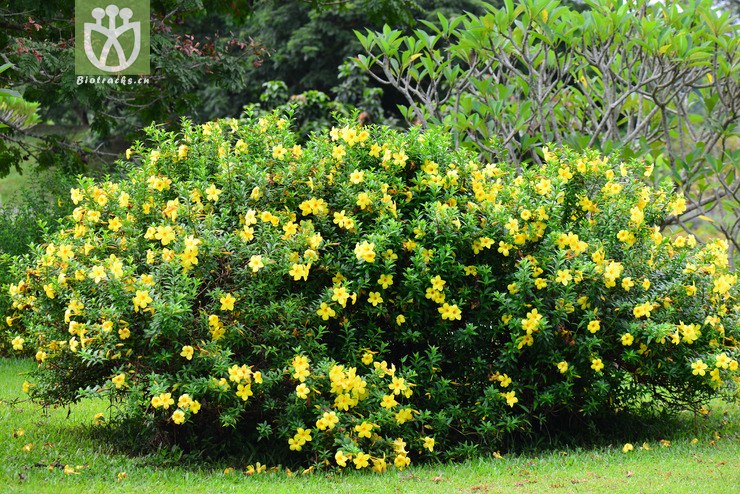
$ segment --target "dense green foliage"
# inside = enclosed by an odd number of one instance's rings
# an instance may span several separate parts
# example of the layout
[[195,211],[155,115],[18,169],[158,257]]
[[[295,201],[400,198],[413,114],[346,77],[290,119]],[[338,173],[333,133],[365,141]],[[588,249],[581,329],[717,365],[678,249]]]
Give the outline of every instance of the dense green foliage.
[[[39,177],[30,185],[18,191],[14,200],[0,206],[0,286],[6,286],[14,280],[11,270],[14,256],[20,256],[29,252],[31,246],[43,240],[45,234],[55,231],[59,226],[57,220],[69,214],[73,208],[68,198],[68,190],[75,182],[61,173],[49,173]],[[5,323],[0,323],[0,354],[6,355],[12,351],[7,336],[9,328]],[[0,292],[0,315],[8,313],[12,302],[6,289]]]
[[675,2],[593,0],[582,12],[552,0],[507,1],[502,8],[488,7],[485,15],[443,16],[408,35],[387,25],[381,32],[357,33],[368,55],[360,56],[360,64],[379,81],[399,90],[407,101],[402,110],[409,123],[445,125],[454,135],[457,143],[472,148],[488,159],[541,163],[541,147],[551,141],[578,149],[594,148],[623,157],[643,156],[655,165],[656,181],[668,176],[689,201],[687,214],[669,221],[691,227],[692,220],[709,216],[709,225],[730,243],[732,257],[740,256],[740,175],[740,22],[735,14],[717,11],[710,0],[698,1],[681,7]]
[[129,153],[130,179],[122,182],[82,180],[71,194],[77,207],[60,232],[47,236],[28,262],[18,262],[9,290],[14,302],[9,318],[15,348],[33,348],[39,364],[26,390],[41,403],[69,403],[87,396],[107,396],[114,402],[113,421],[135,423],[142,447],[172,440],[204,451],[229,444],[228,439],[280,456],[297,450],[295,461],[308,465],[336,464],[383,470],[388,462],[403,469],[410,459],[463,457],[498,448],[514,433],[529,433],[564,417],[594,419],[620,411],[660,407],[697,409],[712,396],[737,390],[738,278],[727,271],[727,245],[717,241],[700,248],[692,236],[664,237],[656,225],[686,207],[683,199],[644,183],[652,168],[643,163],[607,161],[593,152],[544,151],[545,163],[518,173],[513,165],[479,163],[466,150],[453,151],[445,130],[397,132],[384,127],[359,127],[347,122],[316,134],[302,147],[284,118],[228,119],[198,126],[185,123],[180,134],[149,128],[150,144],[137,144]]

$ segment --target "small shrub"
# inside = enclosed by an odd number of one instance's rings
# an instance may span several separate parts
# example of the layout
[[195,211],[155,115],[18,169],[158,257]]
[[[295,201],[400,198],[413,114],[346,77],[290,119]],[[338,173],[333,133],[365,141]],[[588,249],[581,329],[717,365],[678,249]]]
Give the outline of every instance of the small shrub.
[[114,421],[133,420],[149,432],[146,442],[174,441],[204,450],[229,437],[286,461],[293,449],[298,463],[366,468],[404,467],[410,459],[457,458],[495,449],[513,432],[530,431],[563,415],[594,417],[663,402],[675,409],[697,407],[712,395],[737,389],[738,279],[727,268],[726,245],[719,241],[699,247],[693,237],[666,237],[654,226],[684,207],[683,200],[642,183],[651,171],[643,162],[613,163],[592,152],[545,151],[546,163],[517,172],[511,165],[478,163],[465,151],[452,151],[447,135],[439,130],[398,132],[384,127],[357,127],[347,122],[316,135],[302,148],[283,117],[248,117],[183,127],[179,134],[148,128],[151,145],[138,144],[128,152],[130,179],[119,183],[81,180],[70,196],[77,206],[65,227],[36,248],[30,265],[18,262],[11,290],[16,341],[34,347],[39,365],[27,387],[32,398],[47,403],[67,403],[85,396],[110,396]]

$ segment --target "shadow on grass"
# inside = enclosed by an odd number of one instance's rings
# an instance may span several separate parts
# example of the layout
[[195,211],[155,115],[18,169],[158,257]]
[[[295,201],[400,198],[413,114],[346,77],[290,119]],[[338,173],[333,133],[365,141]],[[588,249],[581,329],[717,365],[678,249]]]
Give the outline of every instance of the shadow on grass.
[[[192,424],[190,429],[169,425],[157,427],[141,418],[133,418],[114,423],[94,424],[96,412],[103,410],[111,411],[109,402],[84,400],[68,409],[44,409],[26,402],[16,402],[20,394],[13,392],[11,396],[3,389],[4,405],[23,410],[15,414],[28,427],[43,427],[51,440],[73,448],[84,448],[94,455],[123,456],[140,466],[163,467],[173,466],[203,469],[242,466],[257,463],[293,467],[318,462],[318,458],[289,452],[286,444],[257,442],[255,431],[244,425],[240,428],[208,427],[207,423],[217,423],[215,417],[201,417],[200,424]],[[562,414],[549,420],[550,426],[525,435],[512,434],[489,451],[472,446],[453,456],[457,460],[486,456],[496,450],[502,453],[529,456],[551,453],[555,451],[600,449],[630,443],[686,440],[718,433],[723,437],[740,439],[740,407],[717,400],[710,404],[707,414],[657,412],[653,409],[639,414],[623,412],[586,420],[582,417]],[[22,371],[31,368],[22,361],[2,360],[3,374],[16,374],[14,386],[20,387]]]
[[636,442],[677,441],[718,432],[724,436],[733,436],[740,437],[740,408],[719,400],[713,400],[705,413],[654,411],[640,414],[624,412],[596,417],[591,420],[586,420],[582,417],[567,415],[559,416],[550,421],[548,428],[540,428],[525,436],[512,437],[515,453],[528,454],[544,453],[562,449],[595,449]]

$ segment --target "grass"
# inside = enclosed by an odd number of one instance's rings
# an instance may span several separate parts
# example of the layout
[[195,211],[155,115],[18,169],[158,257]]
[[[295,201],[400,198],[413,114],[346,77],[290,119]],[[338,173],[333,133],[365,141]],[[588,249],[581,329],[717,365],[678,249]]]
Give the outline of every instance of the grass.
[[33,162],[27,162],[22,165],[22,174],[19,174],[15,167],[11,168],[9,173],[6,177],[0,178],[0,206],[7,205],[18,205],[23,199],[22,194],[23,190],[41,181],[50,179],[53,176],[51,171],[35,169],[36,165],[34,160]]
[[[126,493],[130,492],[157,493],[197,492],[280,493],[523,493],[552,492],[627,493],[646,492],[655,493],[732,492],[740,485],[740,411],[736,405],[714,404],[712,413],[697,426],[689,417],[675,430],[669,447],[662,447],[655,438],[650,443],[651,450],[641,450],[642,438],[635,438],[635,451],[624,454],[621,443],[592,449],[573,449],[518,456],[505,455],[499,459],[481,459],[460,464],[441,464],[413,467],[401,472],[393,470],[381,476],[367,472],[321,473],[292,477],[283,472],[248,477],[240,473],[246,465],[179,464],[173,454],[159,451],[143,457],[130,457],[95,439],[93,417],[104,408],[102,402],[84,401],[70,408],[44,411],[22,399],[21,385],[26,372],[35,364],[27,360],[0,359],[0,452],[5,460],[0,465],[0,489],[4,493]],[[64,474],[64,465],[79,467],[73,474]],[[225,467],[236,467],[232,473],[224,473]]]
[[18,191],[33,178],[33,173],[29,172],[24,172],[23,176],[17,172],[15,168],[12,168],[7,176],[0,179],[0,206],[13,203],[15,193]]

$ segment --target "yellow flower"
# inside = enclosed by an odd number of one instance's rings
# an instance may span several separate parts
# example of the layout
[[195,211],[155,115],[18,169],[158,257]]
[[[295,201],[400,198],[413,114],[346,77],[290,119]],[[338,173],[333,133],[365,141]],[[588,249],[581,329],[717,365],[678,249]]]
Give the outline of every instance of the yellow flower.
[[357,184],[361,183],[364,179],[364,171],[360,171],[355,169],[350,175],[350,182],[353,184]]
[[[623,270],[622,264],[618,262],[610,261],[607,265],[604,270],[604,277],[610,279],[614,280],[620,276]],[[592,258],[597,257],[595,252]],[[595,260],[594,262],[600,263]]]
[[397,453],[401,454],[405,454],[407,453],[405,449],[406,446],[406,442],[401,438],[397,438],[394,442],[394,451]]
[[721,380],[720,369],[716,368],[711,371],[710,372],[711,380],[721,384],[723,383],[722,378]]
[[111,379],[112,383],[115,385],[116,389],[119,389],[125,385],[125,381],[126,377],[125,373],[122,373],[117,375]]
[[374,307],[383,302],[383,300],[379,292],[370,292],[368,295],[368,303],[372,304]]
[[252,270],[255,274],[257,272],[264,267],[264,263],[261,255],[252,255],[248,264],[248,265]]
[[431,284],[433,289],[438,291],[442,291],[446,283],[438,274],[437,276],[433,277],[430,281]]
[[220,301],[221,305],[220,309],[224,311],[233,311],[236,299],[232,294],[227,294],[220,297]]
[[692,373],[694,375],[704,376],[708,367],[709,366],[700,359],[691,363]]
[[397,152],[392,154],[393,160],[394,160],[394,164],[402,166],[405,166],[406,160],[407,162],[408,157],[406,154],[404,149],[401,149],[401,150]]
[[461,311],[457,305],[450,305],[445,302],[442,306],[438,308],[438,312],[440,313],[443,320],[461,320]]
[[408,387],[405,382],[403,378],[396,377],[394,376],[391,383],[389,384],[389,388],[395,395],[399,395],[402,392],[409,388]]
[[498,377],[499,383],[501,387],[505,388],[509,386],[512,382],[512,380],[507,374],[503,374]]
[[635,284],[631,277],[626,277],[622,279],[622,284],[621,282],[622,287],[625,291],[629,291]]
[[84,197],[81,190],[76,188],[72,188],[70,191],[71,198],[72,202],[76,205],[84,199]]
[[634,337],[630,333],[626,333],[621,336],[621,341],[622,345],[627,346],[631,346],[634,341]]
[[306,384],[305,383],[301,383],[297,386],[296,386],[295,390],[297,397],[303,399],[307,399],[310,392],[310,390]]
[[597,359],[592,359],[592,361],[591,368],[596,372],[602,372],[604,365],[601,359],[599,358],[595,358]]
[[332,289],[332,301],[338,302],[342,307],[346,307],[347,300],[349,299],[350,295],[344,286],[334,286]]
[[501,393],[501,394],[506,400],[508,406],[512,407],[519,401],[517,397],[516,396],[515,391],[510,391],[506,393]]
[[335,460],[339,466],[344,467],[346,467],[348,459],[349,460],[351,460],[352,455],[345,455],[343,451],[342,450],[338,450],[335,455]]
[[152,300],[147,290],[137,290],[136,294],[133,298],[134,309],[138,312],[139,309],[143,309],[147,307],[150,302],[151,304]]
[[396,397],[392,394],[388,395],[384,395],[382,400],[381,401],[381,405],[383,408],[390,409],[398,405],[398,403],[395,398]]
[[182,346],[182,350],[180,354],[182,356],[188,360],[191,360],[193,356],[194,352],[194,348],[190,345]]
[[373,352],[369,351],[365,351],[361,360],[363,364],[368,365],[370,365],[373,361],[374,357],[373,356]]
[[305,429],[298,427],[295,435],[294,436],[294,440],[301,444],[301,445],[306,443],[312,441],[311,433],[311,429]]
[[737,283],[737,276],[726,274],[728,275],[723,275],[714,280],[712,292],[721,295],[728,293],[731,288]]
[[424,437],[423,440],[424,441],[423,448],[427,448],[430,452],[433,451],[435,444],[435,439],[432,437]]
[[275,215],[268,211],[264,211],[260,214],[260,218],[263,223],[269,223],[273,225],[274,226],[278,226],[280,221],[279,217],[275,216]]
[[396,317],[396,322],[399,326],[405,323],[406,321],[406,319],[404,315],[401,314]]
[[638,319],[642,317],[650,318],[653,307],[652,303],[647,302],[640,304],[636,305],[633,309],[633,315]]
[[632,444],[631,443],[627,443],[623,446],[622,451],[623,453],[627,453],[633,451],[634,448]]
[[400,454],[395,457],[394,461],[394,465],[395,465],[397,469],[402,470],[410,464],[410,458],[404,453],[405,454]]
[[310,267],[310,263],[309,265],[294,263],[291,268],[288,274],[293,276],[294,281],[299,281],[302,277],[305,282],[306,281],[309,273]]
[[19,336],[15,336],[11,342],[13,350],[18,351],[24,350],[23,349],[23,345],[25,340],[21,337]]
[[564,361],[562,361],[555,365],[557,365],[559,372],[563,374],[566,373],[569,367],[569,366],[568,362]]
[[672,201],[668,205],[668,207],[671,208],[671,214],[675,216],[680,216],[684,211],[685,213],[687,205],[686,200],[683,196],[681,196]]
[[178,398],[178,402],[177,404],[178,408],[185,409],[187,409],[191,407],[191,406],[194,402],[190,396],[189,394],[183,394]]
[[357,195],[357,199],[356,204],[363,210],[367,209],[372,203],[372,199],[370,198],[369,194],[365,192],[362,192]]
[[242,399],[243,401],[247,401],[249,397],[253,396],[253,393],[250,384],[239,384],[237,388],[237,390],[236,395]]
[[382,458],[371,458],[371,459],[373,463],[372,471],[376,473],[383,473],[387,470],[388,466],[386,461],[384,457]]
[[403,408],[397,412],[395,416],[396,422],[400,425],[412,420],[413,418],[413,410],[409,408]]
[[326,303],[322,302],[320,307],[317,311],[317,314],[325,321],[335,316],[336,312]]
[[156,227],[156,231],[154,235],[154,238],[161,241],[162,245],[167,245],[176,239],[176,235],[174,229],[169,225],[161,226]]
[[376,255],[375,250],[374,252],[375,244],[364,241],[361,243],[357,243],[354,250],[356,256],[358,260],[363,260],[368,263],[374,263]]
[[555,282],[563,284],[563,286],[567,286],[567,285],[573,278],[569,270],[565,269],[567,270],[558,270],[556,274]]
[[107,279],[107,275],[104,266],[100,265],[95,265],[91,270],[88,276],[97,284],[104,279]]
[[332,157],[339,162],[341,162],[346,154],[346,151],[343,145],[338,145],[333,147],[332,152]]
[[118,217],[114,217],[108,221],[108,227],[111,231],[116,232],[117,232],[121,229],[123,225],[121,221]]
[[109,258],[110,264],[109,269],[110,267],[111,274],[113,274],[114,278],[119,279],[123,276],[123,263],[117,259],[115,255],[111,255]]
[[369,438],[371,437],[371,433],[374,426],[370,423],[366,422],[362,422],[362,423],[354,427],[354,431],[358,433],[358,437],[363,438],[361,437]]
[[548,195],[552,190],[551,181],[543,178],[538,181],[535,185],[535,189],[538,195]]
[[281,144],[272,147],[272,157],[276,159],[281,160],[284,158],[287,153],[287,149]]
[[[335,411],[331,411],[329,412],[324,412],[321,418],[317,422],[317,426],[322,430],[328,429],[329,430],[333,429],[339,421],[339,419]],[[321,425],[318,423],[321,422]]]
[[595,333],[600,330],[600,321],[598,320],[592,320],[594,321],[590,321],[587,328],[591,333]]
[[526,318],[521,320],[521,324],[523,329],[530,335],[538,329],[540,324],[543,317],[536,308],[531,311],[527,313]]
[[366,453],[359,452],[353,460],[352,460],[355,465],[355,468],[359,470],[368,466],[369,464],[370,455]]
[[181,424],[185,422],[185,414],[182,410],[178,409],[173,412],[173,413],[171,417],[173,422],[176,424]]
[[[178,211],[181,205],[178,198],[177,199],[167,201],[166,206],[162,212],[165,217],[169,218],[174,221],[178,218]],[[109,228],[111,223],[109,222]]]
[[171,397],[171,393],[163,393],[159,395],[152,398],[151,403],[154,408],[158,408],[161,407],[165,409],[169,409],[169,407],[175,403],[173,398]]
[[384,274],[379,277],[379,278],[377,282],[381,285],[383,289],[387,289],[389,286],[393,285],[393,275]]
[[215,203],[218,201],[219,197],[222,192],[223,191],[219,189],[213,184],[212,184],[205,190],[206,194],[206,198],[211,201]]
[[719,368],[727,369],[732,361],[732,359],[728,357],[726,353],[724,353],[724,352],[717,355],[715,361],[715,365],[718,369]]

